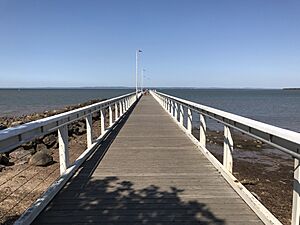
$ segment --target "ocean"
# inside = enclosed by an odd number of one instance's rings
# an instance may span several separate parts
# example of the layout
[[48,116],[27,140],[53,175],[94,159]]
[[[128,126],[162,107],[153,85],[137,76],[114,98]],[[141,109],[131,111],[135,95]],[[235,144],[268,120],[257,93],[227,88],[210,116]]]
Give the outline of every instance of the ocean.
[[[295,131],[300,132],[300,91],[294,90],[272,90],[250,89],[187,89],[171,88],[159,89],[157,90],[165,93],[189,100],[205,105],[214,107],[225,111],[230,112],[270,124]],[[135,91],[132,89],[0,89],[0,116],[16,116],[53,109],[58,109],[67,105],[77,104],[83,102],[93,99],[103,99],[110,98]]]

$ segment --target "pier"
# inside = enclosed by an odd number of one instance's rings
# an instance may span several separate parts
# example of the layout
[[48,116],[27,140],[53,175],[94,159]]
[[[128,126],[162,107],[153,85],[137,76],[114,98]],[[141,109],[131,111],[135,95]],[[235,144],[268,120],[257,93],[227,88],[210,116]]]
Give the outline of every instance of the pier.
[[[250,224],[282,224],[232,175],[233,161],[233,147],[232,128],[265,142],[281,150],[295,158],[295,176],[292,225],[299,224],[300,211],[299,206],[299,149],[300,143],[299,134],[238,116],[162,93],[152,91],[146,95],[132,93],[39,121],[3,131],[0,136],[1,152],[8,151],[35,138],[57,130],[59,139],[60,165],[60,177],[16,222],[16,224],[221,224]],[[79,158],[71,165],[68,160],[68,138],[67,125],[82,118],[86,118],[87,130],[87,148]],[[206,122],[208,118],[215,120],[224,125],[224,150],[223,163],[219,162],[206,148]],[[101,119],[101,134],[97,139],[93,139],[92,121],[91,113],[100,111]],[[192,127],[195,114],[200,118],[200,138],[196,139],[192,134]],[[105,108],[108,112],[108,127],[104,126]]]

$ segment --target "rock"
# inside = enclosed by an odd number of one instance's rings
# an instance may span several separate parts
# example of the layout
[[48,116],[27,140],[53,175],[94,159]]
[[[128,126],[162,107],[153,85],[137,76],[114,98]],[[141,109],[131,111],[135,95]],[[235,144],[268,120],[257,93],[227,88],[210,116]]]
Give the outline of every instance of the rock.
[[23,124],[23,121],[15,121],[11,123],[12,128],[13,127],[18,126]]
[[242,147],[243,149],[243,146],[239,144],[237,145],[236,146],[236,147],[241,149]]
[[0,164],[6,166],[10,165],[9,159],[6,155],[2,153],[1,155],[0,153]]
[[40,151],[36,153],[30,158],[29,163],[30,165],[39,166],[46,166],[53,163],[53,157],[44,151]]
[[51,134],[43,138],[43,143],[49,148],[54,146],[57,141],[57,137],[53,134]]
[[47,146],[44,144],[38,144],[35,149],[37,153],[38,152],[43,151],[47,151]]
[[37,145],[34,141],[30,141],[30,142],[23,144],[22,147],[26,150],[28,150],[36,148],[36,144]]
[[7,128],[7,126],[3,124],[0,124],[0,130],[3,130]]
[[256,148],[262,148],[262,145],[258,144],[257,143]]
[[264,143],[262,141],[258,140],[256,140],[256,143],[262,145]]
[[85,129],[86,127],[86,123],[80,121],[76,123],[78,124],[77,125],[80,127]]
[[254,185],[258,184],[259,180],[258,178],[254,180],[247,179],[243,179],[242,181],[240,181],[241,184],[246,185]]

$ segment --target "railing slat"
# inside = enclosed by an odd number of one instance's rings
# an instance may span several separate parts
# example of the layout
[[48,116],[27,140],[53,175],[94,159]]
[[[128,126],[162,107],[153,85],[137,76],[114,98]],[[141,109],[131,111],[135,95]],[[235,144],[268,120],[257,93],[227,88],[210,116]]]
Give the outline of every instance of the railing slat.
[[192,131],[192,112],[190,108],[188,108],[187,111],[187,130],[191,135]]
[[69,166],[69,159],[68,142],[68,128],[66,124],[58,129],[58,133],[59,149],[59,153],[60,169],[60,173],[61,175],[66,171]]
[[204,115],[200,114],[200,123],[199,134],[199,138],[200,144],[204,147],[206,147],[206,120]]
[[93,143],[93,137],[92,122],[92,114],[89,114],[86,118],[86,127],[87,143],[87,148],[90,148]]

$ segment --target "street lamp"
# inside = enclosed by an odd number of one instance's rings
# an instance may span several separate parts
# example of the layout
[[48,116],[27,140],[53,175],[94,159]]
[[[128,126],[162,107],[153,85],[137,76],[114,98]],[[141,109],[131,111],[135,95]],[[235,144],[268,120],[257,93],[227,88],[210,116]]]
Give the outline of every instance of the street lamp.
[[144,72],[147,70],[143,69],[142,68],[141,81],[141,91],[143,91],[143,83],[144,79],[143,81],[144,77]]
[[138,68],[139,54],[140,53],[143,51],[139,49],[137,50],[136,51],[136,98],[138,98]]

